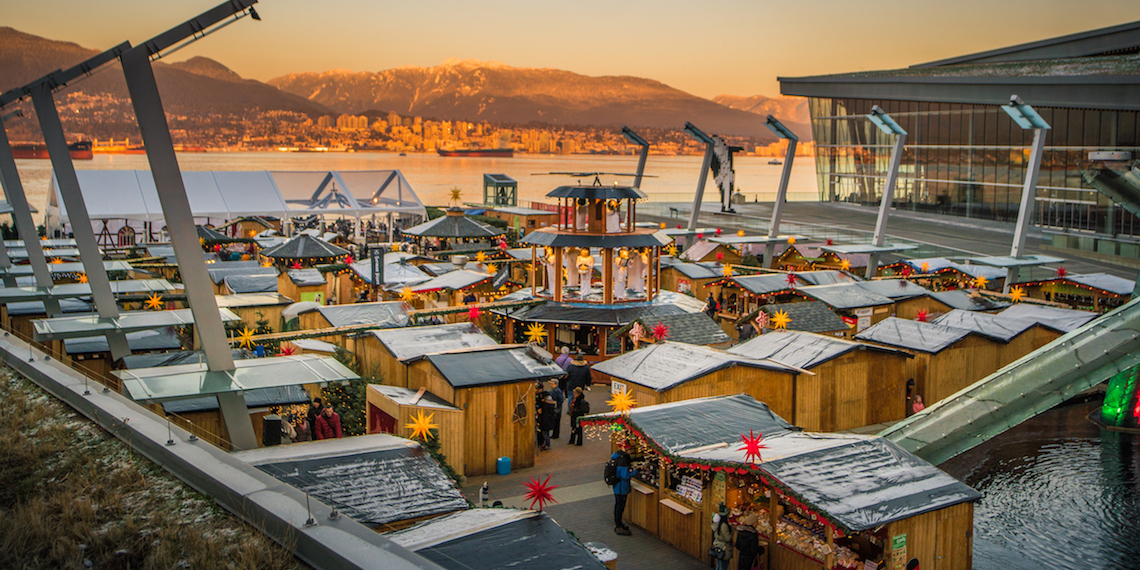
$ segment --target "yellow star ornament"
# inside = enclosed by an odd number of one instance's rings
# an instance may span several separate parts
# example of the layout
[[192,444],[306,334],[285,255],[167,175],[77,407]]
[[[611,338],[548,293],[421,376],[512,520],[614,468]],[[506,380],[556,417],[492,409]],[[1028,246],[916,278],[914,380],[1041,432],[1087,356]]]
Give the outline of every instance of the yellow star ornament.
[[88,278],[85,273],[79,275],[78,280],[79,283],[88,283]]
[[433,429],[437,429],[438,425],[432,423],[434,415],[434,413],[424,416],[423,410],[419,410],[416,416],[412,417],[412,423],[405,424],[406,428],[412,430],[412,438],[426,441],[427,438],[435,438],[431,431]]
[[476,256],[476,261],[479,263],[483,263],[485,262],[487,258],[485,252],[481,251],[479,251]]
[[542,344],[548,334],[543,325],[537,323],[533,323],[527,327],[525,334],[529,343]]
[[922,262],[921,266],[921,270],[923,274],[928,274],[930,269],[930,266],[928,262]]
[[730,277],[734,275],[734,271],[730,265],[725,265],[723,268],[722,273],[724,277]]
[[666,248],[666,252],[671,256],[676,256],[678,252],[678,248],[675,244],[671,244]]
[[988,279],[985,278],[984,275],[980,275],[974,279],[973,284],[975,288],[985,288],[988,283]]
[[498,269],[497,265],[492,263],[487,265],[487,272],[492,275],[497,274],[498,270]]
[[782,330],[786,330],[787,326],[792,320],[786,312],[782,310],[778,310],[772,315],[771,323],[774,329]]
[[240,347],[252,348],[253,344],[253,340],[254,332],[247,327],[245,327],[240,334],[238,338]]
[[414,293],[410,287],[405,286],[401,290],[400,294],[400,298],[402,301],[410,303],[414,298]]
[[1024,296],[1024,290],[1020,287],[1012,287],[1010,293],[1010,299],[1014,302],[1020,302]]
[[615,412],[618,412],[624,415],[628,415],[629,411],[637,404],[635,400],[627,391],[621,391],[613,394],[611,398],[607,402]]
[[840,268],[845,271],[850,270],[851,265],[850,264],[850,260],[845,258],[843,258],[842,260],[841,258]]
[[62,259],[57,257],[58,258],[53,258],[50,263],[53,264],[63,264],[64,262]]
[[793,236],[789,236],[787,239],[787,243],[790,245],[794,245],[796,242],[796,238]]
[[145,308],[152,310],[161,310],[164,305],[162,297],[156,293],[149,296],[145,302]]

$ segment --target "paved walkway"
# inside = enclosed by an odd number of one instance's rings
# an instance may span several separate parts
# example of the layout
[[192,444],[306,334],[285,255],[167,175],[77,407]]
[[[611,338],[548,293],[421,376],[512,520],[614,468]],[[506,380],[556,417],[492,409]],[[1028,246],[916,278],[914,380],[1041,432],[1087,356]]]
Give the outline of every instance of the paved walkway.
[[[558,503],[545,509],[561,526],[584,542],[601,542],[619,554],[618,568],[624,570],[707,569],[705,565],[635,527],[631,536],[622,536],[614,534],[612,519],[613,505],[612,490],[602,479],[604,464],[610,455],[610,443],[600,433],[591,438],[588,434],[582,447],[568,445],[569,433],[569,419],[563,415],[560,438],[552,442],[551,450],[538,453],[535,467],[515,470],[507,476],[489,475],[470,478],[462,490],[473,503],[478,504],[480,488],[485,480],[489,484],[492,501],[502,501],[505,506],[529,508],[529,502],[524,497],[527,490],[524,484],[533,477],[543,481],[550,475],[550,484],[560,486],[552,492]],[[586,395],[593,412],[607,410],[608,386],[599,385]]]

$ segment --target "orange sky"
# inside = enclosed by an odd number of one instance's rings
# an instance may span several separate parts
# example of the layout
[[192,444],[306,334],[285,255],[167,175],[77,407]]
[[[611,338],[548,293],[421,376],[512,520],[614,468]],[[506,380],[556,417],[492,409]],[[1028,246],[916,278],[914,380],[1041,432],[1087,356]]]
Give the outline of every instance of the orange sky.
[[[891,68],[1138,20],[1140,3],[1134,0],[902,1],[857,2],[830,0],[802,0],[798,2],[641,0],[580,0],[554,3],[543,0],[421,0],[417,2],[383,2],[376,0],[267,0],[257,5],[263,21],[244,20],[179,52],[172,60],[201,55],[218,60],[246,77],[264,80],[291,72],[343,69],[372,72],[398,66],[435,66],[450,57],[496,60],[518,67],[552,67],[589,75],[632,75],[651,78],[699,96],[778,94],[777,76],[796,76]],[[140,42],[217,4],[221,0],[49,0],[3,0],[1,25],[102,50],[124,40]]]

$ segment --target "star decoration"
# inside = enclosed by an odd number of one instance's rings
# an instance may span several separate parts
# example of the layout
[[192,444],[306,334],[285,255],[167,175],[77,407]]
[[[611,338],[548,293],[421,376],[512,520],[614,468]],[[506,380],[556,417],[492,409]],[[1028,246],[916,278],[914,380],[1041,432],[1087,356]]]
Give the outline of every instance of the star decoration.
[[794,272],[789,272],[786,276],[786,282],[788,286],[793,288],[796,284],[796,276]]
[[551,491],[559,486],[557,485],[548,485],[551,477],[549,474],[545,481],[540,481],[532,476],[530,481],[523,484],[528,490],[524,498],[531,500],[530,507],[533,510],[537,502],[539,512],[542,511],[544,507],[547,503],[554,503],[558,502],[553,498]]
[[796,238],[793,236],[789,236],[787,239],[787,243],[790,245],[794,245],[796,242]]
[[904,265],[901,270],[900,273],[904,278],[909,277],[913,272],[913,270],[910,265]]
[[756,463],[762,461],[761,454],[761,450],[768,447],[762,443],[763,434],[754,434],[753,430],[750,430],[749,436],[741,435],[741,439],[744,445],[736,451],[745,451],[745,461],[749,463]]
[[394,252],[396,251],[400,251],[400,244],[398,243],[392,243],[390,247],[390,250]]
[[660,229],[666,229],[667,226],[666,223],[662,222],[660,224]]
[[928,262],[922,262],[921,265],[921,270],[923,274],[928,274],[930,269],[930,266]]
[[834,242],[832,238],[827,238],[826,242],[824,243],[828,246],[830,246],[834,245]]
[[253,238],[257,235],[257,231],[255,230],[249,230],[248,232],[248,236],[249,238]]
[[732,268],[731,265],[724,265],[722,272],[723,276],[727,277],[731,277],[734,273]]
[[704,239],[704,234],[702,233],[697,233],[696,236],[697,239],[700,240]]
[[973,280],[973,284],[975,288],[985,288],[988,283],[988,279],[986,279],[984,275],[980,275]]
[[615,412],[618,412],[624,415],[628,415],[629,411],[637,404],[635,400],[627,391],[620,391],[612,394],[611,399],[606,402],[608,403]]
[[676,229],[682,229],[682,225],[681,224],[677,224]]
[[480,310],[478,306],[471,306],[468,310],[468,317],[470,321],[474,321],[478,319],[481,315]]
[[486,267],[488,273],[493,275],[498,273],[498,269],[497,265],[492,263],[493,264],[488,264]]
[[461,201],[461,189],[457,187],[450,189],[450,195],[449,204],[457,206]]
[[737,236],[742,237],[746,236],[745,235],[745,231],[742,229],[737,231]]
[[1067,268],[1063,267],[1058,267],[1056,270],[1056,274],[1058,278],[1063,278],[1067,276],[1068,272]]
[[272,266],[272,262],[268,260],[266,260],[260,265],[263,267],[270,267]]
[[717,262],[722,262],[724,258],[724,253],[718,251],[715,257]]
[[203,247],[205,246],[205,238],[200,237],[199,240],[200,246]]
[[85,273],[79,275],[78,280],[79,283],[88,283],[88,278],[86,274]]
[[414,298],[414,293],[410,287],[405,286],[401,290],[400,295],[400,299],[405,302],[410,303]]
[[722,233],[722,229],[720,228],[716,228],[715,233],[718,238]]
[[62,259],[57,257],[58,258],[53,258],[50,263],[53,264],[60,264],[64,263]]
[[1020,302],[1024,296],[1024,290],[1020,287],[1011,287],[1010,294],[1010,299],[1014,302]]
[[842,260],[841,258],[840,266],[841,270],[847,271],[850,270],[851,265],[849,259],[845,258],[843,258]]
[[543,325],[537,323],[533,323],[527,327],[525,332],[528,342],[538,344],[542,344],[548,334]]
[[344,259],[343,263],[347,264],[351,264],[355,261],[352,255],[346,255]]
[[669,336],[669,327],[659,322],[651,328],[651,334],[656,341],[660,341],[663,340]]
[[144,305],[146,309],[155,310],[161,310],[164,305],[162,297],[156,293],[152,293],[146,300]]
[[924,309],[917,310],[916,319],[919,322],[928,322],[928,311]]
[[632,326],[629,332],[629,336],[636,349],[640,341],[645,338],[645,331],[640,322],[635,322]]
[[773,328],[780,330],[785,330],[787,326],[792,320],[786,312],[782,310],[778,310],[772,315],[771,322]]
[[502,239],[500,239],[497,245],[497,246],[500,250],[504,250],[508,249],[509,246],[506,240]]
[[666,248],[666,252],[671,256],[676,256],[678,252],[678,248],[675,244],[671,244]]
[[299,262],[295,262],[290,265],[291,269],[302,269],[302,264]]
[[425,416],[423,410],[419,410],[416,416],[411,417],[412,423],[405,424],[406,428],[412,430],[412,439],[419,439],[425,441],[429,438],[435,438],[431,431],[433,429],[437,429],[438,425],[432,423],[434,415],[434,413]]
[[296,354],[297,349],[294,345],[290,344],[282,344],[280,347],[279,355],[288,356]]
[[247,327],[245,327],[240,334],[238,338],[240,347],[252,348],[253,344],[253,340],[254,332]]
[[479,263],[484,263],[487,259],[486,255],[484,251],[479,251],[476,255],[476,261]]

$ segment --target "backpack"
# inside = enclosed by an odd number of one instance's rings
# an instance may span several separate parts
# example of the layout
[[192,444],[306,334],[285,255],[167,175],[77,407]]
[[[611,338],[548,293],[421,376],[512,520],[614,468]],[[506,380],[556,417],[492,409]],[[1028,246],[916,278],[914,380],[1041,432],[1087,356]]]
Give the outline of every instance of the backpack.
[[604,480],[606,484],[612,486],[617,485],[620,481],[617,472],[617,463],[615,458],[611,458],[606,463],[604,469]]

